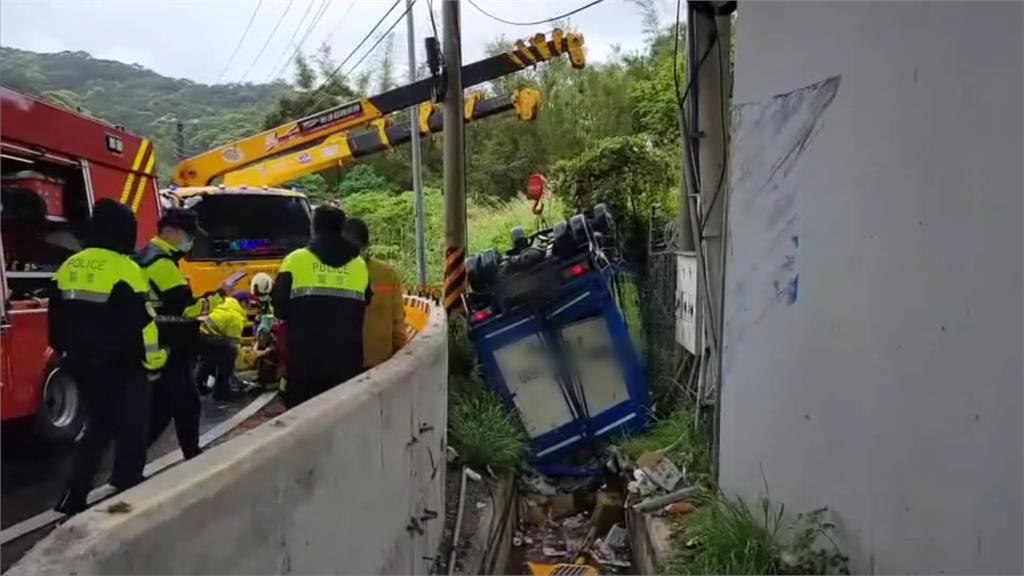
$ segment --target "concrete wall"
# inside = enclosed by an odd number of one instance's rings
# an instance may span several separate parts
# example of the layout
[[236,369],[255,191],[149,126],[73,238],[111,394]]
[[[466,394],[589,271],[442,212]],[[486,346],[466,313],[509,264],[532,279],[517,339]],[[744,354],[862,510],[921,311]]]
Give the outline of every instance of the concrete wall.
[[[444,515],[444,495],[447,359],[444,313],[436,306],[425,329],[390,361],[241,436],[212,449],[79,516],[53,532],[9,572],[13,575],[60,574],[260,574],[279,573],[334,574],[427,573],[440,540]],[[124,501],[131,510],[114,514],[109,505]]]
[[[726,491],[750,496],[762,492],[762,468],[772,497],[794,511],[830,506],[857,571],[881,573],[1022,573],[1022,561],[1022,241],[1022,90],[1024,5],[1018,2],[795,2],[750,2],[741,4],[737,16],[734,145],[726,290],[726,318],[721,434],[721,481]],[[772,109],[772,97],[829,79],[839,77],[833,101],[794,99]]]

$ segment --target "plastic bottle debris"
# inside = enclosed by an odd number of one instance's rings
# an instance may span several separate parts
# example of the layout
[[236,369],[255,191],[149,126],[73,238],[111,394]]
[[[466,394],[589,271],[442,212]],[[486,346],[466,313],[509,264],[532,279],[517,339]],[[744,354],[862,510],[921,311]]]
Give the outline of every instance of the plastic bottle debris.
[[470,468],[466,467],[465,470],[466,476],[472,480],[478,482],[482,482],[482,476],[478,473]]
[[627,489],[630,493],[637,494],[643,497],[649,496],[657,491],[657,487],[640,468],[634,470],[634,480],[629,482],[627,485]]

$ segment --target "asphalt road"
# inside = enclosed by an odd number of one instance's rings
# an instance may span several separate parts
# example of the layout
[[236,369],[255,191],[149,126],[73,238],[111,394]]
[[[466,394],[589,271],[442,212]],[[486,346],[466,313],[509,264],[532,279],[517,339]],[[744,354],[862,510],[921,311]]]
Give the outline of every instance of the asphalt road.
[[[3,427],[0,443],[0,495],[0,527],[6,528],[52,508],[61,496],[69,469],[73,446],[60,448],[42,445],[28,437],[23,427],[16,424]],[[254,399],[246,397],[226,403],[216,403],[207,395],[202,401],[201,435],[235,414]],[[0,553],[2,560],[0,570],[4,571],[23,554],[37,540],[50,530],[44,529],[4,546]],[[152,461],[170,452],[179,450],[172,423],[149,450],[148,460]],[[111,468],[112,454],[108,453],[93,486],[105,484]]]

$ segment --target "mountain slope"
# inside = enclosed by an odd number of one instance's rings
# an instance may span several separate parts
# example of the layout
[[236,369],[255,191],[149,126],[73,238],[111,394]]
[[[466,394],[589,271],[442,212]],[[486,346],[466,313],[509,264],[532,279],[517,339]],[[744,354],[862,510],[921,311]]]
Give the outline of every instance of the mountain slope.
[[184,154],[192,155],[258,130],[263,116],[274,104],[279,96],[291,90],[285,83],[209,85],[165,77],[141,66],[94,58],[84,52],[67,52],[44,54],[0,46],[0,83],[13,89],[57,103],[124,126],[130,131],[153,139],[157,146],[159,170],[165,183],[176,159],[174,118],[185,122]]

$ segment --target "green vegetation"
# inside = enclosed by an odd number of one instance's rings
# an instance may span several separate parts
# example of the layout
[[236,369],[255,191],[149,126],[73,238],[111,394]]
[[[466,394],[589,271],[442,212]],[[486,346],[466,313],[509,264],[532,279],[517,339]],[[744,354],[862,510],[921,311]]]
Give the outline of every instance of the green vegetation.
[[825,509],[799,514],[787,522],[783,505],[776,506],[767,496],[761,499],[757,510],[752,510],[743,499],[729,499],[720,494],[711,498],[694,512],[677,520],[675,539],[679,546],[678,551],[668,562],[666,573],[675,574],[849,574],[848,558],[841,553],[831,536],[834,525],[824,520]]
[[687,478],[705,476],[709,473],[708,434],[707,425],[695,426],[693,406],[681,403],[673,412],[661,418],[657,418],[654,424],[645,434],[627,438],[618,443],[621,451],[634,461],[645,452],[661,451],[678,466],[685,467]]
[[464,464],[479,470],[489,467],[496,473],[516,471],[521,465],[527,453],[526,434],[516,417],[504,408],[496,396],[481,379],[475,353],[468,335],[468,328],[464,319],[456,318],[449,325],[449,391],[448,442],[458,452],[460,461]]
[[[362,191],[341,198],[341,205],[348,215],[364,218],[370,228],[372,249],[375,256],[393,265],[406,285],[411,286],[417,283],[415,275],[415,207],[413,194],[381,191]],[[515,226],[522,226],[527,233],[535,231],[539,224],[525,199],[519,198],[509,201],[493,201],[486,204],[471,200],[467,208],[470,254],[492,247],[507,249],[511,246],[510,230]],[[443,197],[438,189],[425,189],[425,195],[428,284],[435,285],[440,282],[443,269],[444,232]],[[553,213],[561,208],[556,200],[549,209]]]

